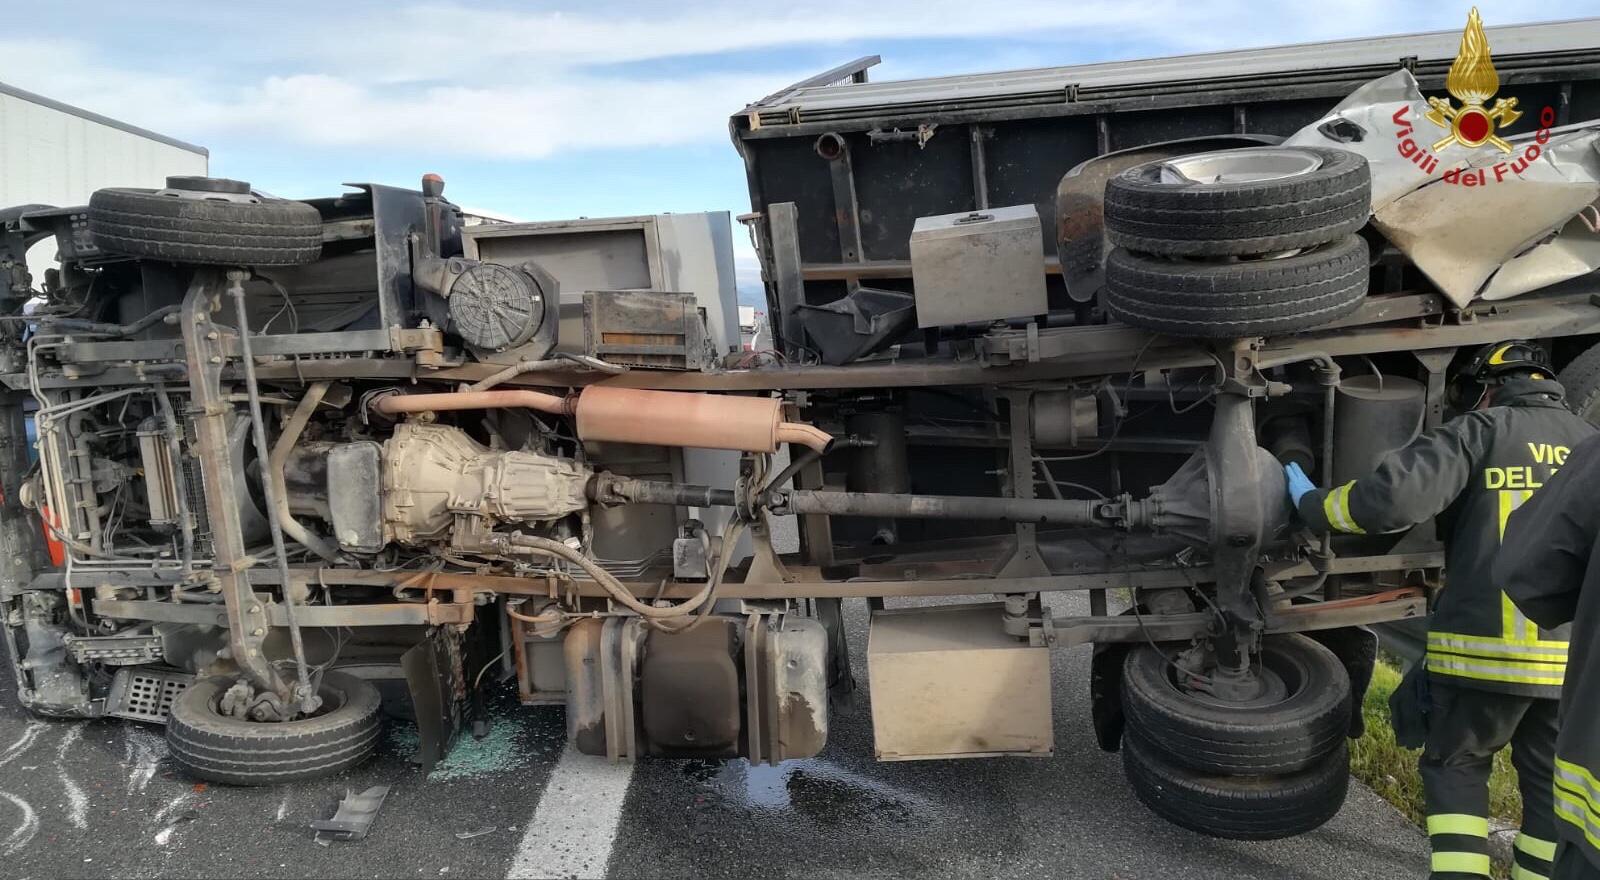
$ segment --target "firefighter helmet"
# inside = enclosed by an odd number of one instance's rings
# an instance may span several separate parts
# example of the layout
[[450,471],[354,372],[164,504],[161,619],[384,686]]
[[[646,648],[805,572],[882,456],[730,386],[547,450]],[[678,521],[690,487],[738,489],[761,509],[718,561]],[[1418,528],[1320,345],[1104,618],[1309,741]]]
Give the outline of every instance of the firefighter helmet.
[[1551,372],[1549,356],[1542,348],[1526,340],[1510,340],[1483,346],[1474,354],[1465,372],[1481,384],[1497,384],[1509,375],[1520,373],[1531,373],[1534,378],[1548,378]]

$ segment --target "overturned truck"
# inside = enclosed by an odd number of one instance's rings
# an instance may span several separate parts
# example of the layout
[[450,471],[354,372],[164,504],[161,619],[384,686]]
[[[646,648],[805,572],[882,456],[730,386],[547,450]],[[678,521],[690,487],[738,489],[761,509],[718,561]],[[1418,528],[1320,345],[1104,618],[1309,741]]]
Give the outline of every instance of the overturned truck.
[[[1148,806],[1174,822],[1222,837],[1275,838],[1315,828],[1339,809],[1376,644],[1368,625],[1422,617],[1444,558],[1433,529],[1319,539],[1300,531],[1287,501],[1282,465],[1294,461],[1332,486],[1459,407],[1454,373],[1480,345],[1510,338],[1536,339],[1567,372],[1576,406],[1600,409],[1600,312],[1589,276],[1492,303],[1456,297],[1370,221],[1383,164],[1362,153],[1391,135],[1330,111],[1365,82],[1396,71],[1432,90],[1445,83],[1457,37],[1427,36],[911,83],[867,84],[867,62],[829,72],[741,110],[731,128],[747,169],[774,336],[770,349],[719,351],[691,297],[638,289],[566,291],[547,267],[468,228],[433,176],[415,190],[370,185],[325,200],[276,200],[233,180],[173,177],[162,190],[102,189],[86,207],[1,210],[0,603],[22,704],[40,715],[165,722],[173,761],[198,778],[241,785],[292,782],[354,766],[374,750],[386,706],[414,716],[425,764],[443,755],[493,665],[507,663],[524,702],[564,704],[574,745],[610,758],[737,757],[769,763],[819,752],[831,709],[869,678],[876,753],[882,760],[1052,754],[1050,651],[1092,644],[1093,726]],[[1489,31],[1504,84],[1528,106],[1548,100],[1557,128],[1600,116],[1595,22]],[[849,656],[844,602],[863,599],[872,613],[866,658]],[[53,237],[62,267],[33,280],[22,254]],[[687,455],[720,449],[727,468],[685,468]],[[1309,128],[1329,143],[1283,138]]]

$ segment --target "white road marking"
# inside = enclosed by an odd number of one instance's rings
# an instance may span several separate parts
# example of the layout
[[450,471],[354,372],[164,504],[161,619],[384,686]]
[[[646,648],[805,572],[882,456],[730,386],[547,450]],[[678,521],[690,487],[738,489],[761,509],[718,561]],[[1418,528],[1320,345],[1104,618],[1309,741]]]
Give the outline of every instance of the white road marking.
[[154,823],[159,824],[164,823],[177,812],[178,808],[180,807],[190,798],[191,792],[185,792],[176,796],[157,812],[154,817]]
[[159,741],[155,736],[140,728],[128,724],[125,730],[125,764],[131,769],[127,785],[127,794],[141,793],[147,788],[156,772],[161,758],[161,751],[157,748]]
[[39,830],[40,824],[35,812],[28,802],[8,792],[0,791],[0,797],[10,802],[21,812],[21,821],[4,842],[4,855],[12,855],[32,840]]
[[68,775],[66,761],[68,750],[81,738],[83,723],[78,723],[71,726],[58,744],[56,757],[57,775],[68,800],[69,819],[74,826],[80,829],[87,829],[88,798],[82,788]]
[[24,753],[36,740],[47,724],[41,721],[31,721],[25,727],[21,735],[0,754],[0,767],[4,766]]
[[507,875],[508,880],[532,880],[536,878],[605,877],[634,768],[633,762],[611,763],[606,759],[582,754],[569,745],[560,757],[519,846]]
[[179,808],[185,805],[191,798],[193,792],[185,792],[176,796],[158,811],[154,817],[154,823],[163,826],[154,836],[154,842],[161,846],[167,846],[170,842],[183,822],[177,818]]

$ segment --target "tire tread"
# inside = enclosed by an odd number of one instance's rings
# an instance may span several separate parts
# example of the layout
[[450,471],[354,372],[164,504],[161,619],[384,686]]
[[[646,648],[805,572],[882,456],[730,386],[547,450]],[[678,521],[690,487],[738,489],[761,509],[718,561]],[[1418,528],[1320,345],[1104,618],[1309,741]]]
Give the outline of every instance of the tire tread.
[[89,229],[96,246],[107,253],[196,264],[261,266],[306,264],[321,257],[322,218],[315,208],[302,202],[278,200],[248,203],[157,196],[152,190],[114,188],[97,190],[90,198]]
[[1170,335],[1211,338],[1268,335],[1312,329],[1355,311],[1366,295],[1370,276],[1367,245],[1359,235],[1349,235],[1338,242],[1282,259],[1227,263],[1169,260],[1139,255],[1122,248],[1113,250],[1107,261],[1103,304],[1113,316],[1130,325]]
[[1347,796],[1349,781],[1349,751],[1345,745],[1304,771],[1288,775],[1240,777],[1208,776],[1171,764],[1143,749],[1137,740],[1127,740],[1123,749],[1124,770],[1137,798],[1160,817],[1176,825],[1208,836],[1241,840],[1279,839],[1305,833],[1321,826],[1339,812]]
[[323,681],[344,691],[345,703],[326,714],[301,721],[278,723],[255,723],[218,715],[209,707],[213,699],[232,682],[225,678],[197,682],[174,703],[167,726],[167,741],[171,759],[190,775],[206,781],[239,785],[264,785],[311,780],[352,768],[369,758],[381,737],[380,696],[373,685],[356,677],[337,672],[327,672]]
[[1188,186],[1155,183],[1146,176],[1151,165],[1133,167],[1107,180],[1104,202],[1104,226],[1110,242],[1130,250],[1170,256],[1224,256],[1267,253],[1327,244],[1359,230],[1367,221],[1371,208],[1371,175],[1364,157],[1333,148],[1299,147],[1320,155],[1324,163],[1317,170],[1298,176],[1276,180]]

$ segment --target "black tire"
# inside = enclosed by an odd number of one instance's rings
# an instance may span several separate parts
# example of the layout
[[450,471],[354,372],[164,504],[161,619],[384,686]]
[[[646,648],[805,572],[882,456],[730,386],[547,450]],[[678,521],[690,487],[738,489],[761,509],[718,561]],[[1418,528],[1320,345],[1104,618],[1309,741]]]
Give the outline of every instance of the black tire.
[[1163,160],[1130,168],[1106,181],[1104,226],[1112,243],[1132,250],[1170,256],[1208,256],[1260,254],[1327,244],[1357,231],[1367,222],[1371,208],[1371,175],[1365,157],[1340,149],[1307,147],[1271,147],[1264,150],[1305,152],[1322,160],[1319,168],[1287,177],[1259,181],[1204,183],[1165,183],[1158,180]]
[[1582,353],[1559,372],[1557,379],[1566,391],[1566,402],[1571,411],[1593,424],[1600,427],[1600,343]]
[[270,785],[316,779],[354,767],[370,757],[381,733],[380,694],[371,683],[343,673],[330,671],[324,674],[320,693],[326,709],[309,718],[277,723],[249,721],[219,714],[216,703],[234,680],[225,676],[197,681],[173,703],[167,726],[168,751],[176,764],[192,777],[211,782],[248,786]]
[[1368,246],[1360,236],[1350,235],[1332,244],[1283,258],[1232,262],[1200,262],[1143,256],[1118,248],[1107,259],[1103,303],[1111,315],[1124,323],[1168,335],[1205,338],[1230,338],[1272,335],[1312,329],[1355,311],[1365,296],[1369,281]]
[[1349,732],[1352,694],[1348,673],[1336,655],[1321,644],[1298,634],[1271,636],[1263,642],[1262,667],[1283,689],[1249,705],[1231,705],[1184,691],[1175,683],[1176,672],[1165,654],[1144,645],[1130,652],[1123,668],[1122,702],[1127,718],[1125,737],[1138,739],[1143,750],[1200,773],[1245,776],[1293,773],[1309,768],[1337,750]]
[[154,190],[121,188],[100,189],[90,196],[89,225],[94,244],[105,253],[191,264],[242,266],[279,266],[311,263],[320,257],[322,238],[321,216],[315,208],[302,202],[279,200],[252,202],[159,195]]
[[1178,826],[1213,837],[1241,840],[1267,840],[1285,838],[1315,830],[1337,814],[1347,797],[1349,781],[1349,752],[1343,744],[1332,754],[1301,773],[1279,776],[1230,777],[1202,775],[1168,762],[1142,749],[1137,742],[1127,741],[1122,751],[1125,773],[1138,799],[1155,814]]

